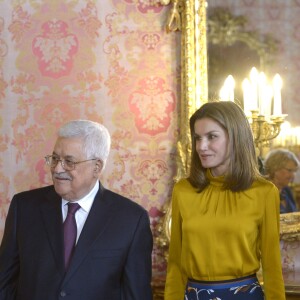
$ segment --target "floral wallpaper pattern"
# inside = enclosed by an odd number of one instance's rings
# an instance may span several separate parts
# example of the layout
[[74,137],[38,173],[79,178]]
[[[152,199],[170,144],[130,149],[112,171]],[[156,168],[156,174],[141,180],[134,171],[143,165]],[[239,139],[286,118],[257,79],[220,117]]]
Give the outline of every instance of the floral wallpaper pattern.
[[[0,0],[0,153],[0,240],[3,233],[4,223],[11,198],[15,193],[51,184],[49,172],[44,162],[44,156],[51,153],[54,145],[56,131],[65,122],[72,119],[89,119],[103,123],[110,131],[112,138],[112,148],[110,157],[101,179],[105,186],[136,201],[148,210],[154,235],[156,235],[156,226],[162,214],[163,204],[170,196],[175,168],[175,150],[177,131],[177,80],[180,76],[179,52],[176,48],[178,34],[166,34],[165,29],[168,7],[160,5],[158,0],[116,0],[86,1],[66,0],[36,1],[30,0],[18,1]],[[155,246],[153,253],[153,275],[164,272],[165,261],[160,250]]]
[[[175,172],[176,143],[179,129],[177,120],[180,83],[180,33],[166,33],[165,26],[170,6],[161,6],[157,0],[0,0],[0,211],[0,240],[3,233],[4,224],[9,204],[13,195],[18,192],[51,184],[51,179],[43,157],[52,152],[57,129],[68,120],[81,118],[102,122],[109,130],[112,137],[112,152],[101,180],[105,186],[136,201],[148,210],[154,236],[158,235],[157,225],[163,215],[163,205],[169,200]],[[299,122],[299,87],[296,82],[300,71],[298,47],[286,50],[291,43],[299,45],[299,22],[300,1],[264,0],[209,0],[207,4],[229,6],[233,13],[247,15],[251,21],[249,25],[265,32],[270,31],[282,40],[280,52],[277,58],[278,65],[274,67],[292,88],[284,91],[284,112],[288,113],[291,119]],[[153,252],[153,276],[159,278],[164,277],[166,264],[162,250],[155,245]],[[287,269],[297,267],[296,256],[284,255],[284,263]],[[292,245],[282,245],[282,253],[291,253],[288,249]]]

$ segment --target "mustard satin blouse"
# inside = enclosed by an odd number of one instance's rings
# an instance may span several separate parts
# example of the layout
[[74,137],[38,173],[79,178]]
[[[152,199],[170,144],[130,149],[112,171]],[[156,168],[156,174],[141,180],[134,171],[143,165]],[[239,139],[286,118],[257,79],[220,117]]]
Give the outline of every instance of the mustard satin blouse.
[[165,300],[183,300],[186,283],[188,278],[199,280],[227,280],[254,274],[260,269],[260,262],[262,263],[264,287],[266,300],[284,300],[285,296],[282,274],[279,241],[279,195],[278,190],[272,183],[263,179],[255,181],[250,188],[242,192],[234,192],[222,189],[223,177],[213,177],[208,171],[208,176],[211,184],[199,194],[185,178],[174,185],[172,200],[172,223],[165,294]]

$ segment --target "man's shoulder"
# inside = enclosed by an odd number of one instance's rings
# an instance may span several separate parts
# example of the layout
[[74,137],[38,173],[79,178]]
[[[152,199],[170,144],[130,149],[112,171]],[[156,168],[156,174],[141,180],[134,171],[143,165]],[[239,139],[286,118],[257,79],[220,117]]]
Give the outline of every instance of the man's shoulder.
[[145,208],[144,208],[138,203],[118,193],[108,189],[104,188],[103,189],[103,195],[111,204],[115,204],[116,205],[120,208],[129,209],[133,211],[145,211]]
[[49,185],[51,186],[48,186],[32,189],[20,192],[15,194],[14,197],[17,198],[25,198],[48,194],[50,192],[54,191],[54,189],[53,185]]

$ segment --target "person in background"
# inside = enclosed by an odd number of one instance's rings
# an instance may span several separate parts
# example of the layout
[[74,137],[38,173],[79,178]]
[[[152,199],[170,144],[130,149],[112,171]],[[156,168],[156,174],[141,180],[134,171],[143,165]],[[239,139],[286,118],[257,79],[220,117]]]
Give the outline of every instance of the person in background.
[[82,300],[152,300],[151,281],[151,267],[152,235],[147,211],[136,203],[103,187],[99,180],[99,176],[105,165],[110,149],[110,135],[103,125],[87,120],[77,120],[66,123],[60,130],[52,154],[46,156],[46,163],[50,168],[54,185],[16,194],[12,199],[6,221],[4,234],[0,249],[0,300],[50,300],[59,299]]
[[264,161],[264,169],[266,177],[275,184],[278,189],[280,193],[280,213],[287,213],[299,211],[298,210],[293,194],[293,193],[289,185],[294,180],[295,174],[299,167],[300,163],[298,159],[294,153],[286,149],[279,149],[279,148],[270,151],[267,155]]
[[[165,300],[192,300],[196,299],[207,300],[215,299],[222,300],[285,300],[285,292],[281,265],[279,227],[279,196],[277,188],[270,182],[262,177],[259,173],[252,132],[248,121],[242,109],[235,102],[222,101],[205,103],[190,117],[190,127],[192,142],[191,164],[189,177],[181,180],[175,184],[172,196],[172,213],[171,232],[165,292]],[[256,275],[262,265],[264,292]]]

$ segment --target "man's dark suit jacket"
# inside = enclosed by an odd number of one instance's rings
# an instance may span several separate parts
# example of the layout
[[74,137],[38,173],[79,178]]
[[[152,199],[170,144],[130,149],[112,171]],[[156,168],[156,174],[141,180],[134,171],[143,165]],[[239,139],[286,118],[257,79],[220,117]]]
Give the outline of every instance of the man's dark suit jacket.
[[0,250],[0,300],[53,300],[57,299],[84,300],[152,300],[151,283],[151,262],[152,240],[148,214],[142,207],[130,200],[103,188],[101,184],[79,239],[68,272],[64,272],[63,235],[63,230],[61,206],[61,197],[56,194],[53,186],[42,188],[20,193],[13,197],[6,221],[5,230]]

